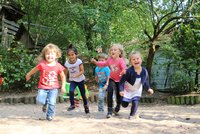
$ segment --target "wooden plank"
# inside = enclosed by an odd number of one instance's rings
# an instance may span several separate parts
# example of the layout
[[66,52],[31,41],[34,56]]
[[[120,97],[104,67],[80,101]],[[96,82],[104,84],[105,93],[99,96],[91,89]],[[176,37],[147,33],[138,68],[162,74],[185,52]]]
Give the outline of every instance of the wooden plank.
[[16,32],[13,31],[8,29],[7,32],[7,33],[12,35],[16,35]]
[[19,25],[13,21],[8,21],[10,20],[3,19],[2,21],[6,24],[12,25],[13,26],[19,28]]
[[19,28],[15,27],[14,27],[11,25],[4,24],[4,27],[16,32],[17,32]]

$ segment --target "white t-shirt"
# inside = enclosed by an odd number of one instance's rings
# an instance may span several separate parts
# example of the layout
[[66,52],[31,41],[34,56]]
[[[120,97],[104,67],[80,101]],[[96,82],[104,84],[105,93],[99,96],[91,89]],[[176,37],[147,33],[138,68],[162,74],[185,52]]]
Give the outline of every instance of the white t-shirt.
[[135,84],[133,85],[129,84],[131,83],[125,82],[124,89],[124,97],[128,99],[132,99],[132,98],[137,96],[140,97],[141,97],[142,93],[142,89],[141,78],[136,78]]
[[76,61],[74,64],[70,64],[67,60],[65,63],[66,64],[64,64],[67,69],[68,69],[69,73],[69,80],[71,81],[80,82],[84,80],[85,80],[85,76],[83,74],[78,77],[74,78],[71,78],[70,76],[78,74],[80,71],[80,65],[83,64],[81,60],[80,60],[78,57]]

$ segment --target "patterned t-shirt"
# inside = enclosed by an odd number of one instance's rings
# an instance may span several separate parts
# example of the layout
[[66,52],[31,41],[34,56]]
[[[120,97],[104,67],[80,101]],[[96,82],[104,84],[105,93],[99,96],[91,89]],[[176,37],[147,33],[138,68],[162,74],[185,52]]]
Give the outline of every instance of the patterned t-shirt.
[[81,81],[85,80],[85,78],[84,74],[83,74],[78,77],[73,78],[71,77],[70,76],[78,74],[80,71],[80,65],[83,64],[81,60],[78,58],[77,58],[76,62],[73,64],[72,64],[67,61],[65,63],[65,67],[68,69],[69,73],[69,81],[81,82]]
[[58,80],[58,76],[65,68],[59,63],[57,61],[55,66],[48,66],[46,62],[47,61],[41,61],[37,66],[38,70],[39,68],[40,73],[40,77],[38,85],[39,90],[40,89],[51,89],[60,88],[60,85]]
[[97,66],[95,69],[95,76],[99,77],[98,78],[98,84],[101,86],[99,87],[103,87],[106,83],[107,79],[110,75],[110,71],[109,67],[105,66],[107,67],[102,67],[102,68]]

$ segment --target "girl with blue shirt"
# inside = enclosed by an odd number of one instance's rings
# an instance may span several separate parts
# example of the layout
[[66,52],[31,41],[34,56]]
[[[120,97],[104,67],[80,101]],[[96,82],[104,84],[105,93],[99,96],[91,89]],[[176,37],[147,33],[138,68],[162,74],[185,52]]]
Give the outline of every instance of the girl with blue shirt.
[[124,107],[128,107],[129,103],[132,103],[129,119],[133,118],[137,118],[136,111],[137,113],[138,104],[142,94],[143,85],[145,89],[147,89],[148,94],[151,95],[153,94],[153,90],[150,88],[148,74],[147,70],[141,66],[142,62],[142,58],[140,52],[132,52],[129,56],[130,62],[132,66],[127,69],[126,74],[123,75],[120,81],[120,95],[123,96],[122,101],[122,106]]

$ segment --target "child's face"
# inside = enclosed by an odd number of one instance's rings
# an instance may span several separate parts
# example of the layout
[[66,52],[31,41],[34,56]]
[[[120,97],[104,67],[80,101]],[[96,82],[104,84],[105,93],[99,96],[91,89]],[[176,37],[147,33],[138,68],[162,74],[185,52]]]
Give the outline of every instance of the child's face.
[[74,51],[69,51],[67,55],[70,62],[74,63],[76,60],[77,56]]
[[102,57],[98,58],[98,61],[105,61],[105,58],[100,58]]
[[55,51],[51,50],[50,50],[46,52],[45,53],[45,58],[46,62],[51,63],[56,61],[57,57],[57,55]]
[[131,65],[135,67],[136,69],[136,67],[140,67],[142,63],[142,59],[140,54],[132,54],[131,58],[130,56],[130,61]]
[[121,52],[117,46],[112,46],[110,50],[110,56],[115,59],[115,58],[119,58],[119,56],[121,53]]

